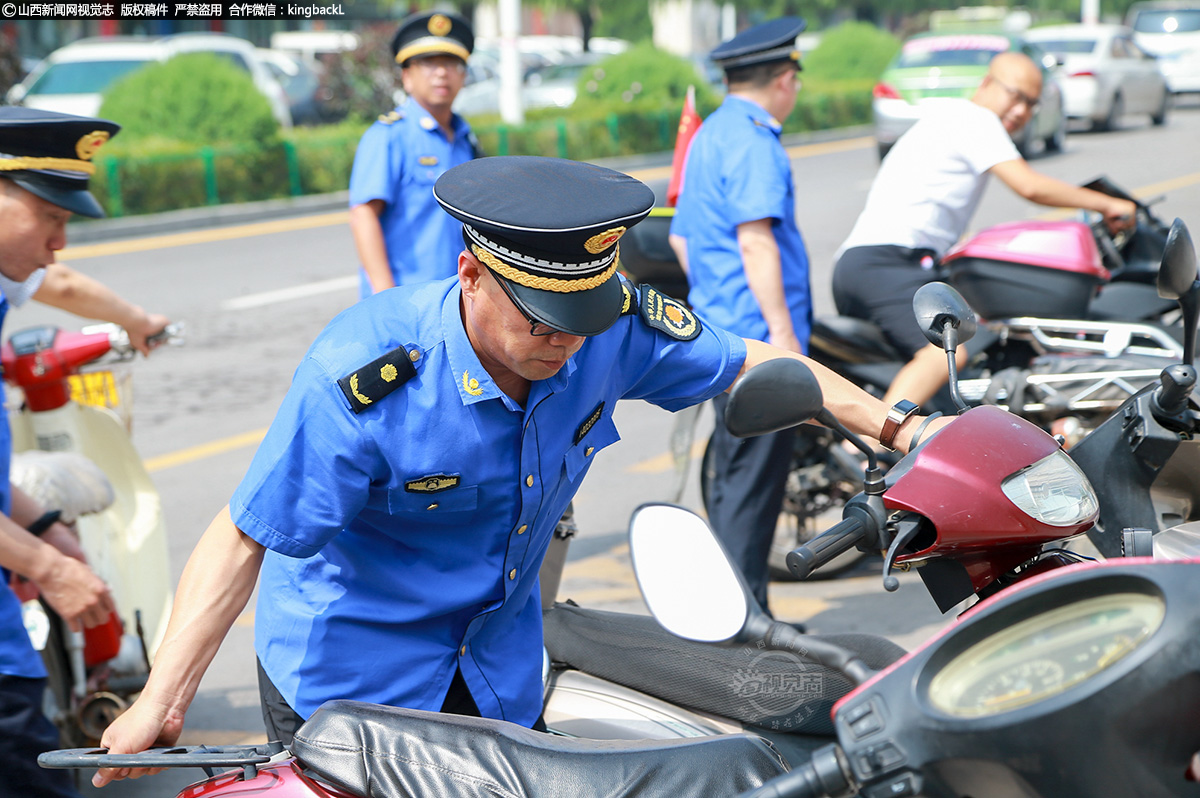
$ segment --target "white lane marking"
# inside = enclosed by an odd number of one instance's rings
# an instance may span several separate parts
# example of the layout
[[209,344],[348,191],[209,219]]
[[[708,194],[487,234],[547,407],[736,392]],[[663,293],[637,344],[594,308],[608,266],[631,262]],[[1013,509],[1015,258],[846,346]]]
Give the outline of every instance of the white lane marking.
[[332,291],[351,289],[359,285],[359,277],[355,275],[347,276],[309,283],[282,289],[239,297],[221,302],[221,310],[243,310],[307,297]]

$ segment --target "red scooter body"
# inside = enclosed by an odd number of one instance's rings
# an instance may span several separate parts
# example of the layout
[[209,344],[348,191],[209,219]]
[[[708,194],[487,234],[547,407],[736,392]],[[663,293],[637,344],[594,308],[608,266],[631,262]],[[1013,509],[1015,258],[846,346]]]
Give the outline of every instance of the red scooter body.
[[176,798],[197,798],[221,796],[267,796],[271,798],[356,798],[330,785],[316,782],[305,775],[293,759],[279,764],[258,768],[256,774],[247,779],[241,771],[231,771],[219,774],[207,780],[191,785],[180,792]]
[[905,510],[924,516],[933,526],[933,540],[917,538],[918,551],[897,555],[897,564],[942,558],[957,560],[966,568],[977,591],[1012,569],[1034,557],[1044,544],[1081,534],[1092,526],[1096,515],[1065,527],[1044,523],[1018,508],[1001,490],[1002,480],[1060,450],[1056,441],[1037,426],[997,407],[984,405],[968,410],[926,443],[882,497],[888,511]]

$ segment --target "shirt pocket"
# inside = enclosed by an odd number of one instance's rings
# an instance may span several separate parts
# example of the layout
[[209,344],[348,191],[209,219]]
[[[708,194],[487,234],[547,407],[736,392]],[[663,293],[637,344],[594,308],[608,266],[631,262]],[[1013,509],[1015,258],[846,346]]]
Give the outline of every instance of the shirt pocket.
[[429,493],[409,491],[402,487],[389,489],[388,502],[389,513],[423,515],[432,520],[439,518],[476,511],[478,503],[478,486],[459,486],[447,490]]
[[567,478],[572,482],[576,481],[579,476],[590,464],[597,452],[621,439],[611,416],[604,416],[595,423],[582,439],[568,450],[564,458],[564,465]]

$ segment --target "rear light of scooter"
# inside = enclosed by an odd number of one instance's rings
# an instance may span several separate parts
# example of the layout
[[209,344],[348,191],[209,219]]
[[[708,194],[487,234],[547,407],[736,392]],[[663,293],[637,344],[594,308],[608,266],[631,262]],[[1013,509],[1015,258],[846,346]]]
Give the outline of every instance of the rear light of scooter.
[[1088,70],[1081,70],[1069,74],[1069,77],[1075,78],[1078,77],[1087,77],[1092,78],[1096,77],[1095,72]]
[[90,668],[113,659],[119,654],[124,629],[122,621],[116,613],[112,613],[104,623],[84,629],[84,658],[85,666]]
[[873,98],[878,99],[889,99],[900,100],[902,98],[896,88],[886,83],[880,82],[875,85],[872,91]]

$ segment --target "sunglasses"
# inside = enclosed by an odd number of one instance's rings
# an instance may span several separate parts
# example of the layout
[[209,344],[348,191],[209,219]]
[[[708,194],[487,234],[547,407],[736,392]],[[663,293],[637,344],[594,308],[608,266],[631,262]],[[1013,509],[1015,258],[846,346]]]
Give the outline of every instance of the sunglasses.
[[541,337],[552,335],[561,331],[534,318],[527,313],[517,300],[505,280],[497,275],[493,274],[495,280],[509,299],[522,315],[530,324],[530,336]]

